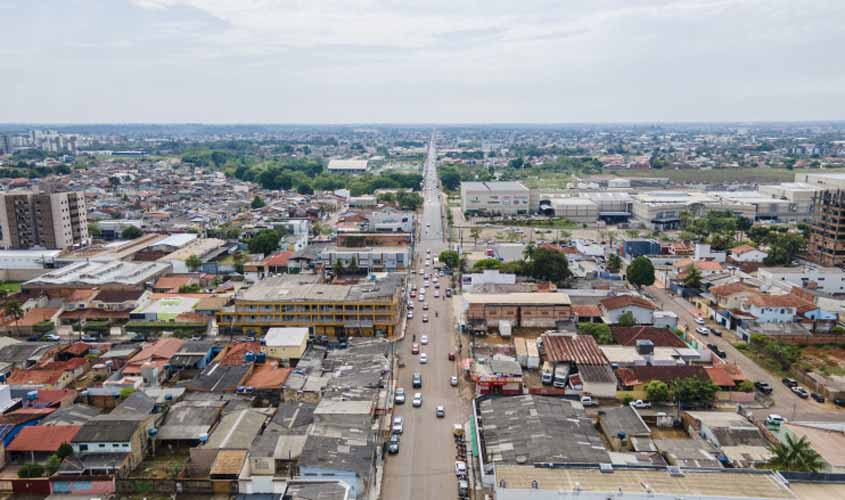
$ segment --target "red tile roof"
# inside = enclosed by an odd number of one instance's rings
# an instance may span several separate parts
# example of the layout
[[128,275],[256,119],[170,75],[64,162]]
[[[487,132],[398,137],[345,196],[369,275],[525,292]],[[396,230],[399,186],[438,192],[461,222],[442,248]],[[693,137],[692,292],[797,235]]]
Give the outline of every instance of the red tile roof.
[[608,297],[601,300],[600,303],[605,310],[613,310],[631,306],[636,306],[651,310],[655,310],[658,308],[651,301],[642,297],[631,295],[619,295],[621,296]]
[[756,293],[748,297],[748,302],[753,305],[766,308],[798,308],[798,299],[791,295],[772,295]]
[[70,443],[79,431],[82,426],[71,425],[41,426],[37,425],[22,428],[18,434],[6,449],[8,451],[31,452],[56,452],[63,443]]
[[221,354],[220,361],[222,365],[239,365],[244,363],[246,353],[249,352],[258,353],[261,349],[260,343],[256,342],[241,342],[229,345]]
[[281,252],[266,258],[262,262],[264,265],[278,267],[283,267],[288,265],[289,260],[292,255],[293,257],[293,252],[286,251],[288,252]]
[[552,362],[575,362],[576,364],[595,365],[601,365],[608,364],[608,360],[599,348],[593,336],[587,335],[579,335],[575,336],[561,335],[544,335],[542,336],[543,342],[543,347],[545,354],[545,359]]
[[291,368],[280,368],[274,362],[257,365],[250,377],[244,383],[245,386],[250,386],[256,389],[280,389],[286,381],[291,371]]
[[586,317],[599,317],[602,315],[601,310],[597,305],[587,304],[573,304],[571,307],[573,316]]
[[662,328],[647,326],[624,327],[616,326],[611,326],[611,330],[618,345],[635,346],[638,340],[651,340],[656,347],[667,347],[688,348],[685,342],[681,339],[668,328]]
[[712,287],[709,290],[712,295],[722,297],[726,297],[735,294],[745,292],[753,291],[756,289],[740,281],[729,283]]
[[81,342],[77,342],[65,348],[64,352],[78,356],[82,356],[86,354],[90,350],[90,346],[86,344]]
[[39,389],[37,402],[42,403],[53,403],[60,402],[67,398],[74,399],[78,393],[72,389]]
[[165,276],[158,279],[154,285],[154,290],[177,290],[182,286],[191,284],[197,282],[192,276]]
[[733,377],[721,366],[712,366],[703,368],[712,382],[716,385],[722,387],[734,387],[735,383]]
[[6,382],[11,385],[51,385],[57,383],[61,378],[64,372],[62,369],[33,369],[27,370],[15,369],[9,377]]
[[182,346],[184,341],[177,338],[163,338],[153,343],[147,344],[134,356],[127,362],[127,366],[123,368],[123,373],[128,374],[140,374],[141,366],[148,361],[159,367],[163,367]]
[[741,255],[748,252],[752,251],[757,250],[755,247],[748,245],[740,245],[738,246],[730,249],[731,254],[736,255]]

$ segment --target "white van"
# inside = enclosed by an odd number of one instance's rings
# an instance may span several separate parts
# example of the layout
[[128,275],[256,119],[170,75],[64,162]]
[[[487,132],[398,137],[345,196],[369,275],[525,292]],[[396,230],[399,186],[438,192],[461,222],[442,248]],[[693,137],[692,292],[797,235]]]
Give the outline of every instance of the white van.
[[543,364],[541,374],[541,380],[542,384],[547,385],[551,385],[553,381],[554,375],[554,371],[553,364],[546,360]]

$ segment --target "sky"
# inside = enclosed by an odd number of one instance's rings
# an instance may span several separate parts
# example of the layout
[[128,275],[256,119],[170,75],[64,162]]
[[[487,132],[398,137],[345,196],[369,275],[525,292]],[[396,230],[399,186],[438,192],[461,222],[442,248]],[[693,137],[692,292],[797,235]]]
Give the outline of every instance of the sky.
[[163,0],[0,0],[0,118],[0,122],[83,123],[139,122],[274,123],[532,123],[845,120],[845,0]]

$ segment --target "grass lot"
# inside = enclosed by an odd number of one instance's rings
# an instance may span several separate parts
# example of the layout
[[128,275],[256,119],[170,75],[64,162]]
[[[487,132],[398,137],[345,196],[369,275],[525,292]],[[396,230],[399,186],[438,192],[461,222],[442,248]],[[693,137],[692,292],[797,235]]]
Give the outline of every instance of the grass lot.
[[7,282],[0,282],[0,290],[4,291],[7,294],[13,294],[19,292],[21,288],[21,282],[5,281]]
[[620,177],[665,177],[676,183],[718,183],[739,182],[768,183],[789,182],[795,179],[795,171],[776,168],[723,168],[721,169],[684,169],[680,170],[668,169],[653,170],[649,169],[620,171],[611,173]]
[[189,453],[187,449],[174,449],[172,452],[162,445],[158,445],[156,457],[149,456],[132,472],[136,475],[158,479],[163,479],[174,478],[179,471],[184,467],[189,458]]

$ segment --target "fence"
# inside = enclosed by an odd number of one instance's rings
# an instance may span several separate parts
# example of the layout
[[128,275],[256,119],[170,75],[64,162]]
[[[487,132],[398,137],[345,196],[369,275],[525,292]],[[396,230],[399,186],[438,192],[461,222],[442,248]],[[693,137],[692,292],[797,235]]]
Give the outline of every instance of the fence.
[[[159,494],[163,495],[180,494],[198,494],[211,496],[215,491],[212,480],[198,479],[179,480],[159,479],[135,478],[117,479],[116,488],[118,493],[127,495],[134,494]],[[237,493],[237,482],[234,482],[234,489],[230,492]]]
[[722,391],[718,391],[715,396],[717,401],[728,401],[740,403],[750,403],[755,401],[755,393],[753,392]]

